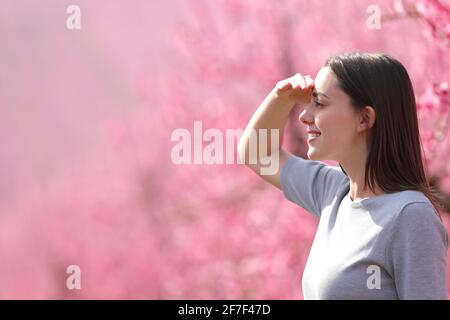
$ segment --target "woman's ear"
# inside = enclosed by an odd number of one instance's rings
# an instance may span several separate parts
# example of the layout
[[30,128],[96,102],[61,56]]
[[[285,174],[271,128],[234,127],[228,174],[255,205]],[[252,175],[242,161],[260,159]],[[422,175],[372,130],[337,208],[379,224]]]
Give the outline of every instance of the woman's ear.
[[375,123],[376,119],[376,113],[373,107],[369,106],[364,107],[360,112],[359,117],[358,131],[361,132],[369,129],[373,127]]

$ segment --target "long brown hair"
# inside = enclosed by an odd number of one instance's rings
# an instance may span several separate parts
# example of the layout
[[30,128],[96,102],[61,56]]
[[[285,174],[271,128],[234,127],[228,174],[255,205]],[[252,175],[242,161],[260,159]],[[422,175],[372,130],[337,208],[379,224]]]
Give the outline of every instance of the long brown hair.
[[373,191],[376,184],[386,193],[390,193],[408,190],[422,191],[435,208],[438,214],[443,208],[436,193],[427,180],[422,160],[423,148],[420,139],[415,97],[413,87],[406,69],[399,61],[386,54],[378,53],[366,53],[356,52],[332,56],[326,60],[324,66],[329,66],[337,77],[341,89],[348,95],[355,110],[361,110],[366,106],[372,106],[376,112],[377,117],[374,125],[371,129],[369,144],[369,152],[365,168],[365,181],[364,190],[368,186]]

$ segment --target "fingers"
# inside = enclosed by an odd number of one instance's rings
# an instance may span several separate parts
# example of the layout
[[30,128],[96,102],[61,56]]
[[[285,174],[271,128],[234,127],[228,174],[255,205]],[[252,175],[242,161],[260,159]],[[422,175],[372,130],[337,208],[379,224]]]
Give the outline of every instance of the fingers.
[[277,86],[277,91],[284,91],[292,87],[292,83],[289,81],[281,81],[277,84],[276,88]]
[[305,85],[305,81],[302,76],[298,73],[294,75],[293,80],[294,83],[293,88],[295,89],[299,88],[303,88]]
[[306,86],[309,87],[314,87],[314,80],[308,75],[305,76]]
[[309,75],[303,76],[299,73],[296,73],[294,76],[278,82],[276,86],[276,91],[279,93],[286,92],[290,90],[290,89],[294,90],[298,90],[302,91],[306,89],[312,89],[314,86],[314,81]]
[[298,73],[292,77],[293,87],[295,89],[299,89],[297,88],[304,89],[310,89],[314,87],[314,81],[309,75],[303,76],[302,76]]

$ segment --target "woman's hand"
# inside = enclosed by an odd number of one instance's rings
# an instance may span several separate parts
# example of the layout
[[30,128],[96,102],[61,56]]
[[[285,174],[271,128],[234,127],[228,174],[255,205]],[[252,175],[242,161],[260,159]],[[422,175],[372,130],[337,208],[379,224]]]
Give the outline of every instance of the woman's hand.
[[311,99],[311,94],[313,90],[314,86],[314,82],[309,75],[303,76],[298,73],[297,72],[294,76],[278,82],[275,87],[275,92],[279,97],[283,97],[288,99],[291,103],[304,105],[309,103]]

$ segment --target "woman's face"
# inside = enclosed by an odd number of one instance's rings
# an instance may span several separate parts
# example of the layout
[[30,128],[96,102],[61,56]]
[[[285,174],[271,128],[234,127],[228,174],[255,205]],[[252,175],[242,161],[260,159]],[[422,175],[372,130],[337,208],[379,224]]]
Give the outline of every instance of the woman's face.
[[351,105],[349,96],[339,88],[337,79],[329,66],[321,68],[314,81],[315,87],[311,101],[305,108],[299,117],[300,121],[307,126],[307,130],[318,131],[322,134],[313,140],[308,142],[308,157],[312,160],[334,160],[340,162],[352,155],[352,148],[356,146],[357,130],[357,118],[354,109]]

